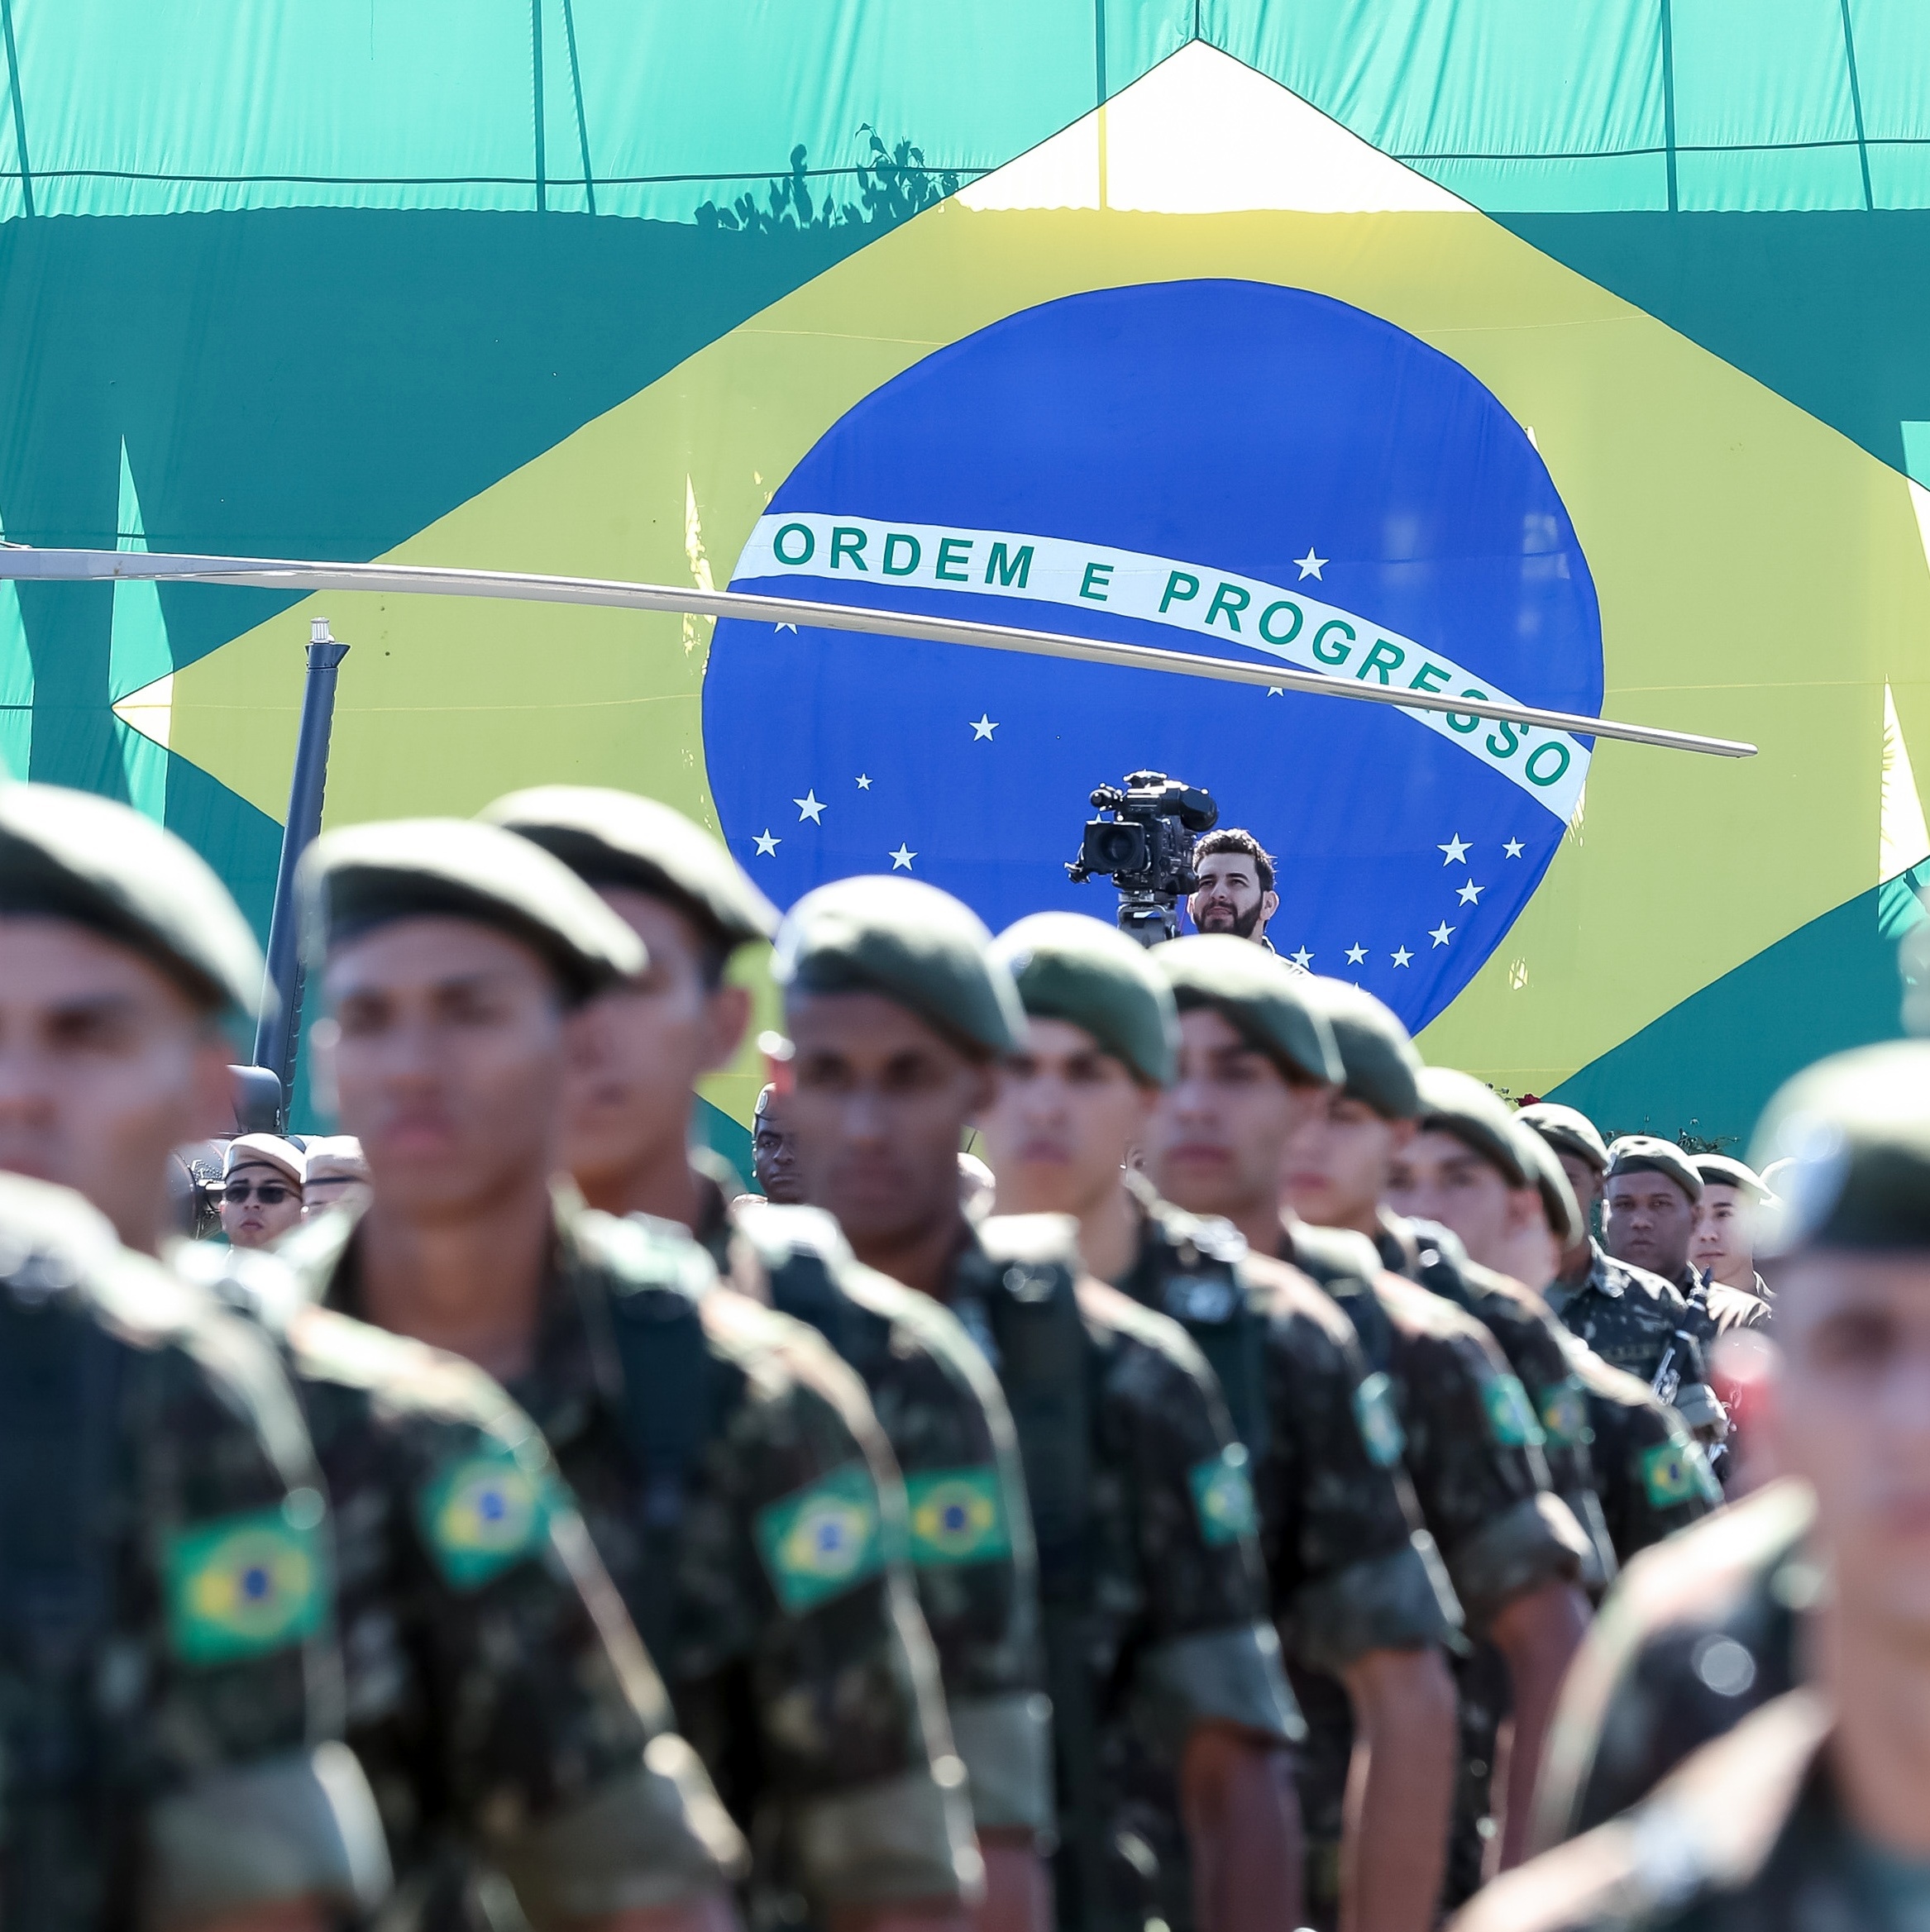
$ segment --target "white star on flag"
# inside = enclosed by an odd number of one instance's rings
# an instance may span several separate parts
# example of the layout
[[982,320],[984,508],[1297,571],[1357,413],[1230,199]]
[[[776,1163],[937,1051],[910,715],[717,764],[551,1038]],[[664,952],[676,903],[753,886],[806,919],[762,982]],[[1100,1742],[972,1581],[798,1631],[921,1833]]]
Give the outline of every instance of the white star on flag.
[[998,726],[996,722],[990,720],[988,713],[982,712],[981,718],[970,725],[976,740],[991,741]]
[[795,636],[798,627],[794,623],[778,623],[774,627],[774,632],[788,631]]
[[1357,965],[1364,963],[1367,956],[1366,949],[1357,943],[1346,950],[1345,956],[1350,964]]
[[1313,956],[1303,945],[1297,952],[1288,956],[1304,970],[1310,970]]
[[893,870],[901,869],[910,871],[917,853],[908,849],[905,842],[901,841],[900,847],[886,855],[891,858]]
[[1268,687],[1267,691],[1267,695],[1284,695],[1284,687]]
[[1311,546],[1305,557],[1294,561],[1298,567],[1301,581],[1310,576],[1324,582],[1321,574],[1327,560],[1319,558]]
[[1465,884],[1459,890],[1458,897],[1461,904],[1478,904],[1479,896],[1485,888],[1470,881]]
[[856,782],[858,789],[872,789],[872,780],[867,775],[860,774],[858,777]]
[[1521,841],[1510,839],[1505,845],[1503,849],[1506,856],[1512,859],[1521,857],[1524,850]]
[[1392,955],[1393,963],[1397,967],[1407,967],[1411,962],[1412,954],[1402,946]]
[[1448,943],[1454,928],[1448,926],[1444,920],[1440,926],[1431,931],[1429,935],[1435,947],[1445,946]]
[[1465,864],[1465,854],[1472,847],[1459,839],[1457,833],[1450,836],[1450,841],[1436,847],[1444,853],[1444,866],[1459,862]]
[[780,838],[774,837],[767,826],[763,833],[754,841],[756,853],[760,856],[774,856],[776,846],[782,842]]
[[815,799],[814,789],[800,799],[794,799],[793,803],[799,808],[800,821],[807,818],[815,823],[820,823],[824,805]]

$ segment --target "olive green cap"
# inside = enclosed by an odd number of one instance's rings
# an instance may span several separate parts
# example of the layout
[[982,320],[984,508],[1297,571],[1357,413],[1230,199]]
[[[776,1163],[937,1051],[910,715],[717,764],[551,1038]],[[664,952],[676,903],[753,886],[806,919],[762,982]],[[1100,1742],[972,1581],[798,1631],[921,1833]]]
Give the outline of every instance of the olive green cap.
[[1322,976],[1312,976],[1298,982],[1329,1023],[1344,1070],[1344,1091],[1390,1120],[1413,1119],[1421,1111],[1418,1079],[1423,1064],[1404,1025],[1388,1007],[1371,994],[1344,980]]
[[251,929],[217,875],[184,841],[123,804],[89,794],[35,783],[0,785],[0,914],[55,917],[85,928],[127,947],[162,971],[203,1010],[254,1012],[263,996],[263,958]]
[[1541,1134],[1522,1123],[1517,1113],[1513,1123],[1516,1143],[1525,1169],[1540,1193],[1551,1233],[1565,1251],[1579,1246],[1588,1232],[1577,1202],[1554,1145]]
[[1776,1176],[1781,1208],[1768,1252],[1785,1253],[1809,1247],[1898,1252],[1930,1251],[1930,1042],[1908,1041],[1866,1047],[1824,1060],[1789,1081],[1771,1100],[1751,1148],[1758,1167],[1783,1158],[1793,1162]]
[[1700,1154],[1692,1157],[1692,1162],[1706,1188],[1708,1185],[1732,1187],[1755,1201],[1768,1199],[1770,1190],[1759,1175],[1743,1161],[1719,1154]]
[[526,838],[474,820],[422,818],[365,823],[326,832],[304,853],[298,875],[306,961],[318,971],[332,947],[397,920],[439,915],[461,918],[503,931],[534,951],[552,969],[569,999],[578,1003],[642,971],[648,961],[637,934],[566,866]]
[[773,937],[780,917],[721,842],[681,813],[661,801],[612,789],[557,785],[528,789],[499,799],[477,815],[482,821],[509,829],[543,847],[593,887],[629,887],[673,902],[727,947]]
[[1180,1013],[1206,1006],[1218,1011],[1252,1047],[1271,1057],[1288,1080],[1340,1085],[1345,1071],[1328,1020],[1306,990],[1310,981],[1268,949],[1227,933],[1190,936],[1151,948],[1148,956],[1171,990]]
[[1608,1181],[1627,1173],[1653,1171],[1665,1176],[1680,1187],[1691,1203],[1699,1202],[1703,1182],[1691,1157],[1677,1144],[1651,1136],[1632,1135],[1620,1138],[1609,1147]]
[[1459,1070],[1424,1066],[1419,1076],[1421,1130],[1449,1133],[1501,1172],[1511,1187],[1520,1188],[1536,1184],[1536,1177],[1528,1168],[1512,1111],[1486,1084]]
[[1002,1057],[1022,1049],[1025,1037],[1025,1013],[1008,968],[992,956],[991,933],[971,909],[938,888],[907,878],[867,874],[834,881],[809,893],[792,907],[778,929],[772,976],[788,994],[876,992],[902,1006],[975,1057]]
[[1558,1102],[1539,1101],[1521,1109],[1515,1118],[1550,1143],[1558,1153],[1568,1152],[1592,1167],[1598,1176],[1606,1174],[1609,1166],[1609,1150],[1592,1121],[1577,1109]]
[[1085,914],[1048,911],[1029,916],[1010,926],[994,941],[993,952],[1011,971],[1026,1014],[1034,1017],[1063,1020],[1081,1027],[1144,1084],[1162,1087],[1170,1085],[1174,1076],[1178,1027],[1173,994],[1149,963],[1147,951],[1120,931]]

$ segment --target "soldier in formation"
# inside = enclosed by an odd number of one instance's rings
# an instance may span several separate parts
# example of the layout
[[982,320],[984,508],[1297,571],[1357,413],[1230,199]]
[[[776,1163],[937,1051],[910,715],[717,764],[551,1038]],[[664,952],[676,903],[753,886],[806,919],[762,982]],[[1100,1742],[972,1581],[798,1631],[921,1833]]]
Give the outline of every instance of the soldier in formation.
[[[1645,1559],[1637,1614],[1646,1628],[1634,1672],[1603,1720],[1612,1729],[1627,1704],[1664,1691],[1663,1654],[1676,1634],[1702,1626],[1679,1658],[1708,1693],[1698,1714],[1710,1734],[1633,1806],[1507,1876],[1467,1910],[1462,1931],[1732,1927],[1811,1932],[1848,1925],[1883,1932],[1921,1924],[1930,1891],[1930,1779],[1923,1745],[1930,1696],[1930,1566],[1923,1499],[1930,1443],[1923,1392],[1930,1344],[1930,1047],[1913,1042],[1845,1054],[1799,1075],[1770,1103],[1755,1152],[1792,1160],[1774,1264],[1783,1369],[1764,1417],[1780,1464],[1803,1487],[1762,1495]],[[1787,1631],[1769,1612],[1777,1608],[1802,1627],[1800,1680],[1790,1685]]]
[[[64,1705],[41,1714],[8,1697],[1,1839],[7,1874],[84,1896],[88,1845],[36,1828],[69,1786],[120,1823],[141,1813],[115,1804],[117,1780],[153,1783],[149,1814],[131,1832],[130,1867],[162,1850],[177,1792],[227,1761],[286,1754],[289,1735],[354,1747],[277,1768],[268,1812],[253,1829],[251,1767],[233,1780],[241,1810],[223,1826],[185,1806],[185,1849],[206,1863],[239,1865],[238,1903],[274,1875],[317,1871],[311,1841],[343,1813],[395,1859],[395,1922],[450,1925],[492,1877],[538,1928],[580,1919],[628,1924],[638,1911],[690,1931],[723,1925],[738,1843],[666,1713],[653,1675],[588,1550],[539,1437],[485,1376],[299,1305],[295,1283],[275,1261],[238,1249],[172,1252],[173,1273],[146,1262],[153,1326],[144,1331],[119,1298],[107,1305],[117,1339],[210,1361],[260,1386],[230,1406],[276,1424],[275,1464],[305,1472],[287,1497],[229,1496],[262,1469],[203,1418],[221,1391],[189,1388],[187,1374],[122,1369],[72,1320],[23,1329],[0,1359],[19,1378],[3,1426],[70,1432],[71,1453],[45,1440],[7,1460],[6,1600],[18,1607],[8,1664],[30,1686],[49,1621],[67,1613]],[[208,1132],[226,1109],[225,1018],[260,987],[260,954],[225,890],[187,847],[122,806],[24,785],[0,791],[0,1029],[6,1163],[87,1192],[131,1252],[162,1250],[168,1141]],[[121,1869],[142,1915],[168,1901],[162,1878]],[[53,1262],[16,1280],[10,1308],[35,1311],[31,1284],[64,1285]],[[124,1896],[70,1921],[111,1924],[131,1908]],[[58,1723],[76,1727],[66,1758],[47,1741]],[[48,1480],[74,1480],[84,1494],[41,1495]],[[144,1738],[138,1719],[151,1698],[160,1735]],[[331,1894],[312,1889],[294,1902],[321,1912]],[[293,1391],[260,1336],[279,1342]],[[223,1298],[258,1318],[241,1332]],[[126,1634],[89,1639],[89,1617]],[[126,1726],[97,1705],[117,1695]]]
[[[1652,1551],[1709,1507],[1708,1345],[1770,1305],[1756,1275],[1711,1285],[1689,1263],[1695,1195],[1755,1182],[1543,1104],[1515,1118],[1478,1082],[1426,1069],[1386,1008],[1225,932],[1145,951],[1088,918],[1042,914],[994,939],[957,900],[904,879],[843,880],[778,917],[713,837],[660,804],[585,787],[515,793],[481,816],[332,832],[299,878],[318,1065],[355,1152],[351,1197],[223,1247],[170,1242],[168,1161],[227,1116],[227,1034],[260,984],[260,954],[227,893],[185,847],[122,807],[27,785],[0,791],[0,1921],[19,1926],[394,1926],[910,1929],[1416,1932],[1522,1853],[1609,1819],[1739,1716],[1803,1774],[1796,1629],[1818,1589],[1806,1491],[1781,1486]],[[762,1200],[744,1200],[692,1138],[698,1081],[734,1061],[751,1014],[733,956],[773,936],[787,1033],[757,1110]],[[1840,1258],[1875,1224],[1858,1208],[1803,1224],[1793,1319],[1845,1333]],[[1861,1783],[1844,1785],[1845,1885],[1899,1884],[1913,1844]],[[1556,1690],[1597,1596],[1631,1564],[1570,1683],[1537,1815],[1528,1802]],[[992,1160],[998,1212],[962,1205],[960,1148],[975,1129]],[[1851,1670],[1837,1734],[1880,1763]],[[1819,1340],[1808,1447],[1820,1462],[1829,1388]],[[1856,1625],[1884,1656],[1889,1610]]]

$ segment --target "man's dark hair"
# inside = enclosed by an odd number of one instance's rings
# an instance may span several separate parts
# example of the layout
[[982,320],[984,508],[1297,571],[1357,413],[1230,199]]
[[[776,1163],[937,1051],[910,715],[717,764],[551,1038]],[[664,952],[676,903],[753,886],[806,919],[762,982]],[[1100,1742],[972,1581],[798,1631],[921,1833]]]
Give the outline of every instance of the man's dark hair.
[[1218,852],[1236,852],[1253,860],[1261,893],[1273,890],[1275,862],[1250,832],[1237,828],[1222,828],[1211,832],[1198,841],[1194,852],[1195,864]]

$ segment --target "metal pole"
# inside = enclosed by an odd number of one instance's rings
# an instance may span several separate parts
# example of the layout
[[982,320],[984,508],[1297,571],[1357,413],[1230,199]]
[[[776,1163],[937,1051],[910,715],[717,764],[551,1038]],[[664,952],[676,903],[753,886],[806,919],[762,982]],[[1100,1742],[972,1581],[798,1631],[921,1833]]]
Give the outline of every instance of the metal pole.
[[255,1046],[255,1063],[274,1072],[281,1081],[284,1126],[299,1042],[302,987],[298,910],[294,903],[294,878],[299,860],[320,830],[338,668],[350,646],[332,639],[327,618],[313,619],[298,740],[271,917],[263,1000]]

